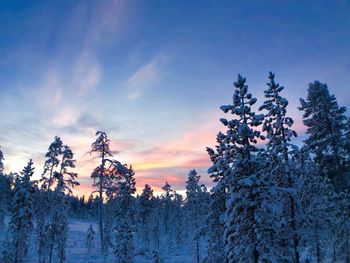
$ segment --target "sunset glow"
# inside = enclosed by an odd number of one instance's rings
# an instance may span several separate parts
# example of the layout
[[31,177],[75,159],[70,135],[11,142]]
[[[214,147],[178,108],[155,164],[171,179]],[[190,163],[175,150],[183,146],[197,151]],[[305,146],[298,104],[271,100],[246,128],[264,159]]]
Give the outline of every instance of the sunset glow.
[[[183,4],[175,6],[168,0],[166,5],[147,1],[57,1],[53,4],[37,1],[32,5],[20,0],[17,5],[1,4],[0,77],[1,98],[0,141],[5,157],[5,172],[19,172],[31,157],[34,161],[37,179],[41,176],[46,150],[56,134],[73,149],[77,163],[76,169],[81,185],[73,191],[75,195],[88,195],[92,192],[90,174],[99,163],[89,152],[97,130],[103,130],[109,135],[115,158],[123,163],[131,164],[135,170],[138,192],[147,182],[159,193],[166,180],[179,192],[183,192],[187,175],[190,169],[197,169],[205,184],[210,188],[211,182],[207,172],[210,162],[206,152],[206,146],[215,146],[216,134],[223,128],[218,119],[225,116],[219,109],[220,105],[231,103],[233,90],[232,83],[239,73],[246,77],[250,90],[258,99],[258,106],[262,101],[268,71],[276,70],[276,80],[286,87],[284,95],[290,101],[289,113],[295,120],[295,128],[300,136],[295,143],[302,141],[305,130],[301,121],[302,114],[297,109],[300,97],[305,97],[308,83],[317,79],[328,83],[330,89],[337,97],[340,105],[350,105],[350,96],[341,96],[349,91],[350,74],[349,17],[342,5],[349,7],[346,2],[339,5],[336,19],[327,20],[328,12],[333,12],[329,6],[304,6],[291,3],[288,9],[280,2],[268,8],[261,2],[254,3],[259,7],[247,13],[249,6],[245,1],[226,2],[224,8],[213,1],[199,1],[190,7]],[[303,23],[311,17],[315,18],[313,23]]]

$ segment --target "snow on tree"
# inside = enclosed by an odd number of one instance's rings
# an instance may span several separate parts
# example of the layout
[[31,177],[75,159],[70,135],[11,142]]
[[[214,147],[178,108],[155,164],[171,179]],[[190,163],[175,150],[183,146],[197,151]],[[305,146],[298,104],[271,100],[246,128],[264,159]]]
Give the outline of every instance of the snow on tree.
[[141,239],[146,247],[149,247],[150,243],[150,237],[151,239],[150,232],[151,234],[150,227],[151,229],[150,221],[152,213],[153,207],[153,190],[150,185],[146,184],[139,198],[138,207],[138,211],[137,215],[139,223],[139,227],[138,227],[140,234]]
[[264,177],[262,170],[264,167],[264,161],[257,154],[262,151],[256,146],[259,139],[264,139],[258,128],[262,123],[264,116],[260,114],[256,114],[251,108],[257,101],[248,91],[248,87],[246,84],[246,79],[239,75],[238,80],[234,83],[235,91],[233,97],[233,104],[221,106],[221,110],[225,113],[230,112],[234,117],[230,120],[223,118],[219,120],[227,127],[226,135],[223,133],[222,144],[218,146],[223,153],[225,165],[231,168],[225,177],[225,188],[227,188],[229,197],[226,203],[225,236],[226,243],[225,249],[228,262],[257,262],[267,260],[267,256],[271,256],[271,251],[265,251],[268,247],[266,242],[270,239],[262,234],[267,226],[264,220],[269,216],[264,209],[267,204],[261,201],[269,200],[269,186]]
[[0,174],[2,174],[4,170],[4,165],[3,163],[4,157],[3,153],[0,146]]
[[116,262],[119,263],[132,263],[133,261],[134,246],[133,245],[133,235],[132,230],[129,223],[123,218],[118,224],[115,230],[115,248],[114,250],[116,258]]
[[229,175],[230,169],[228,161],[223,158],[229,154],[224,155],[226,147],[223,142],[225,135],[220,132],[217,136],[217,142],[218,144],[215,151],[207,146],[207,152],[213,165],[207,170],[216,185],[211,190],[210,202],[207,217],[208,235],[208,246],[207,255],[204,262],[225,262],[226,259],[224,251],[224,216],[226,211],[226,207],[225,205],[227,197],[227,191],[224,178]]
[[33,214],[32,195],[33,191],[32,184],[30,178],[33,174],[34,169],[32,160],[31,159],[21,173],[21,177],[19,174],[16,178],[14,191],[14,195],[11,208],[11,217],[9,226],[9,230],[11,234],[11,244],[12,254],[14,262],[18,263],[25,262],[25,259],[28,253],[29,242],[30,234],[33,228]]
[[204,262],[225,262],[224,245],[224,217],[226,209],[225,205],[226,199],[226,195],[225,191],[221,188],[219,191],[216,187],[213,187],[211,195],[211,199],[209,208],[209,212],[207,216],[208,234],[209,234],[208,241],[208,249],[206,258]]
[[8,180],[8,179],[3,172],[4,170],[4,166],[3,162],[4,158],[3,152],[1,150],[1,146],[0,148],[0,230],[4,228],[5,226],[5,219],[6,209],[7,207],[6,200],[8,200],[8,193],[10,189],[9,187]]
[[113,176],[116,182],[115,187],[116,198],[118,206],[115,216],[117,222],[115,222],[116,226],[114,227],[115,231],[115,245],[114,250],[117,262],[121,263],[128,262],[133,262],[134,250],[134,238],[133,234],[135,209],[134,204],[134,199],[132,196],[136,191],[134,174],[135,174],[131,166],[123,165],[119,161],[114,161],[114,169]]
[[[287,112],[288,100],[282,97],[281,93],[284,89],[284,87],[275,82],[275,75],[270,71],[269,76],[268,89],[264,91],[266,99],[263,104],[259,109],[267,111],[263,125],[263,129],[267,134],[268,143],[266,149],[269,161],[271,159],[267,168],[267,173],[269,173],[270,179],[274,182],[276,187],[290,189],[295,187],[296,178],[298,175],[298,170],[296,166],[296,159],[299,153],[298,147],[290,143],[291,138],[297,136],[296,132],[290,128],[294,122],[292,118],[287,116]],[[275,243],[274,248],[280,245],[279,249],[284,250],[279,252],[288,258],[289,246],[293,246],[293,258],[296,263],[300,262],[299,247],[299,238],[296,216],[296,199],[290,191],[279,191],[276,196],[275,200],[279,200],[283,202],[283,214],[281,216],[282,228],[274,230],[278,233],[271,233],[275,237],[283,237],[282,244]],[[288,244],[289,240],[292,240],[292,244]]]
[[171,225],[172,225],[171,229],[172,241],[174,241],[170,243],[175,243],[175,248],[179,250],[181,246],[184,242],[185,230],[184,232],[185,218],[183,209],[184,201],[182,195],[179,194],[174,191],[173,205],[172,208]]
[[63,143],[60,137],[56,136],[53,141],[50,145],[48,151],[45,156],[47,158],[44,165],[44,169],[42,175],[41,181],[43,184],[43,188],[49,190],[50,190],[55,181],[54,174],[54,169],[58,166],[60,161],[59,156],[60,154],[61,156]]
[[153,198],[152,203],[153,201],[153,208],[150,222],[151,226],[151,239],[153,242],[154,246],[154,250],[159,251],[160,249],[160,236],[161,226],[160,228],[161,223],[162,211],[163,199],[158,196]]
[[334,95],[330,95],[327,84],[316,81],[309,84],[308,93],[306,100],[300,99],[301,105],[300,110],[304,111],[303,118],[304,125],[307,127],[306,133],[309,137],[305,140],[305,144],[314,156],[314,160],[322,174],[328,176],[339,189],[343,187],[347,184],[344,174],[346,166],[346,140],[344,137],[347,130],[345,111],[346,111],[346,107],[339,107],[336,99]]
[[103,222],[104,218],[103,207],[103,194],[105,190],[105,186],[107,178],[105,173],[106,163],[109,160],[108,157],[112,157],[112,153],[110,149],[110,141],[108,138],[106,133],[102,131],[97,131],[96,134],[97,138],[92,144],[90,154],[95,153],[100,158],[101,162],[99,166],[95,168],[91,176],[94,180],[93,187],[96,188],[99,195],[99,229],[100,237],[101,251],[104,251],[103,245],[104,243],[104,233]]
[[172,191],[171,186],[167,181],[164,186],[162,188],[164,191],[165,192],[163,196],[162,194],[163,208],[163,223],[165,235],[168,235],[169,230],[170,226],[171,206],[172,204],[171,198],[172,200],[173,194],[173,189]]
[[186,182],[186,201],[185,205],[186,215],[186,224],[190,233],[190,237],[194,242],[195,248],[196,262],[199,263],[200,261],[200,233],[203,228],[205,224],[205,217],[207,212],[208,204],[203,196],[206,194],[206,189],[203,189],[203,185],[199,184],[200,177],[194,169],[189,172],[188,176],[188,180]]
[[[47,207],[49,208],[48,219],[41,218],[39,224],[40,228],[45,228],[45,232],[43,229],[38,230],[40,234],[39,239],[40,241],[45,240],[43,244],[44,250],[48,250],[48,259],[50,263],[52,262],[54,248],[56,251],[58,260],[62,263],[65,259],[65,249],[67,241],[68,229],[68,203],[65,196],[65,193],[70,194],[72,193],[72,188],[80,184],[76,181],[77,174],[69,170],[75,167],[75,162],[74,155],[69,146],[63,144],[62,140],[56,136],[54,142],[49,146],[49,151],[46,155],[47,159],[45,163],[43,176],[41,180],[43,182],[42,187],[42,191],[47,191],[47,196],[47,200],[45,197],[41,201],[47,201]],[[54,192],[50,190],[52,186],[55,186]],[[47,172],[49,175],[48,179],[46,176]],[[39,215],[44,217],[46,215]]]
[[93,228],[92,224],[90,224],[90,225],[87,232],[86,243],[87,248],[89,256],[91,254],[93,247],[94,249],[94,244],[95,234],[96,234]]

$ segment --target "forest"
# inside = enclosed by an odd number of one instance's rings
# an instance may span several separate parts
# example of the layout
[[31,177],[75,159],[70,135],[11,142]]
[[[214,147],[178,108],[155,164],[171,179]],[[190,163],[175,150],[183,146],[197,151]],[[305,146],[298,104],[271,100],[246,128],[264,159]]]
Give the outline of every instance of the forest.
[[[79,186],[79,176],[75,171],[76,161],[73,150],[57,135],[47,149],[44,164],[34,164],[31,159],[19,174],[6,170],[6,151],[0,151],[0,258],[2,263],[105,262],[130,263],[146,262],[245,263],[291,262],[295,263],[350,262],[350,179],[350,119],[345,107],[340,106],[325,82],[315,81],[308,84],[306,98],[301,98],[298,108],[306,128],[306,136],[302,143],[296,143],[297,132],[293,129],[294,122],[288,113],[288,99],[284,97],[284,87],[277,82],[274,74],[270,71],[263,95],[263,101],[258,101],[249,91],[246,79],[240,74],[230,89],[232,93],[220,108],[223,116],[219,121],[222,125],[222,131],[212,135],[217,141],[215,148],[206,149],[212,164],[207,171],[214,183],[210,190],[201,181],[201,176],[194,167],[188,172],[185,195],[178,194],[168,182],[164,182],[162,194],[155,194],[150,184],[146,184],[141,192],[136,195],[137,172],[132,165],[116,159],[107,133],[102,130],[96,132],[89,151],[99,165],[91,173],[91,184],[94,190],[89,196],[74,196],[74,189]],[[34,180],[35,166],[43,166],[43,172],[39,180]]]

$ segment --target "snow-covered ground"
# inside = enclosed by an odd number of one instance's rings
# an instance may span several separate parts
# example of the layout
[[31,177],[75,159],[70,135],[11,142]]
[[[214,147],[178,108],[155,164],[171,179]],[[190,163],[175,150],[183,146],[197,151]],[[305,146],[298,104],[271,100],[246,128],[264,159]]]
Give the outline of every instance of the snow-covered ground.
[[[94,248],[89,256],[86,245],[86,232],[92,222],[88,221],[78,220],[72,219],[74,220],[70,220],[66,255],[67,253],[66,263],[106,263],[115,262],[115,256],[110,255],[106,258],[100,255],[98,237],[96,233],[94,244]],[[162,253],[160,255],[162,263],[187,263],[194,262],[194,256],[188,252],[186,254],[186,249],[185,250]],[[28,257],[25,263],[34,263],[38,261],[34,237],[32,237]],[[153,263],[154,261],[151,253],[147,256],[135,256],[134,261],[136,263]],[[5,230],[1,233],[1,241],[4,241],[6,234]],[[96,223],[93,223],[93,227],[97,234],[97,227]],[[54,263],[58,262],[56,258],[54,258]],[[1,242],[0,246],[2,246],[4,242]],[[137,247],[136,245],[135,251],[137,251]],[[109,252],[112,254],[113,251]]]

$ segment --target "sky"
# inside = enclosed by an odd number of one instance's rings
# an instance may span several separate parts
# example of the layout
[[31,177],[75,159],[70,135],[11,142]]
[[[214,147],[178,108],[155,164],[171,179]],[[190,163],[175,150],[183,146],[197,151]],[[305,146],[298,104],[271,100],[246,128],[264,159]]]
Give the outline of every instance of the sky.
[[210,162],[205,149],[215,145],[216,134],[223,128],[218,119],[225,116],[219,109],[220,105],[232,103],[233,83],[239,73],[246,77],[251,93],[258,98],[258,105],[262,103],[269,70],[276,73],[276,81],[285,87],[284,95],[289,101],[289,115],[293,117],[299,137],[295,143],[300,143],[305,137],[305,129],[302,124],[302,113],[298,111],[299,98],[306,97],[308,83],[317,80],[327,83],[331,93],[336,96],[341,106],[350,106],[350,1],[242,1],[139,0],[95,1],[37,1],[3,0],[0,5],[0,145],[5,156],[5,172],[19,172],[31,157],[36,167],[35,179],[40,177],[47,148],[56,135],[72,148],[77,161],[80,185],[73,193],[77,195],[88,195],[92,192],[90,174],[99,161],[88,153],[97,130],[107,131],[115,158],[123,163],[132,164],[135,170],[138,191],[148,182],[158,193],[166,180],[180,193],[184,191],[186,178],[190,169],[195,168],[202,176],[202,182],[210,186],[211,182],[207,172]]

